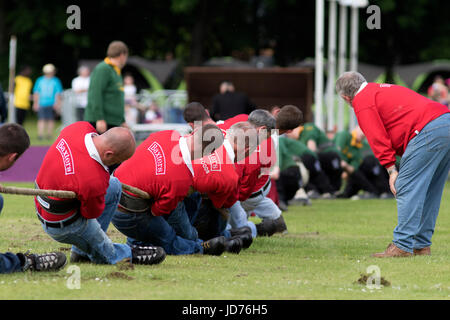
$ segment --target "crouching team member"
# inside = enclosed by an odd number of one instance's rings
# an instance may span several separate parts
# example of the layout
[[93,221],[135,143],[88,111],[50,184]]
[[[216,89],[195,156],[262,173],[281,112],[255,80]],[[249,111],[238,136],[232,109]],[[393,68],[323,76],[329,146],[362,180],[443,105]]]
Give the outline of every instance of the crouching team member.
[[183,137],[176,131],[171,130],[154,133],[139,145],[133,157],[121,164],[114,174],[122,182],[145,191],[151,196],[151,200],[143,200],[128,192],[123,191],[121,201],[112,221],[116,228],[128,237],[128,244],[142,243],[162,246],[169,255],[176,255],[201,253],[199,254],[221,255],[225,250],[236,251],[237,241],[227,240],[223,236],[204,241],[198,238],[197,230],[193,226],[201,201],[200,193],[194,191],[194,183],[193,179],[195,175],[192,162],[196,159],[209,155],[223,144],[223,136],[220,130],[214,125],[207,125],[195,130],[192,134]]
[[313,197],[318,197],[317,192],[324,198],[328,198],[336,192],[340,190],[342,182],[341,176],[343,171],[341,164],[341,160],[339,151],[332,141],[325,132],[320,129],[313,123],[305,123],[301,128],[298,136],[298,140],[305,144],[308,148],[316,154],[320,162],[321,170],[327,175],[329,183],[330,183],[333,189],[331,192],[321,190],[311,182],[310,193]]
[[[43,254],[13,253],[8,252],[4,253],[0,253],[0,274],[25,271],[29,270],[34,271],[56,271],[63,267],[66,263],[66,256],[60,252],[55,252]],[[11,167],[30,145],[29,137],[24,128],[17,124],[5,124],[0,127],[0,171],[4,171]],[[3,207],[3,199],[0,194],[0,213]]]
[[338,194],[339,198],[352,198],[357,195],[360,190],[365,190],[368,194],[365,198],[376,198],[389,192],[389,178],[385,170],[379,163],[377,159],[373,156],[364,157],[363,150],[370,148],[365,140],[364,134],[358,126],[353,131],[343,131],[337,132],[334,138],[334,142],[341,154],[341,166],[344,170],[347,176],[347,181],[343,192]]
[[52,197],[40,196],[35,197],[35,203],[38,217],[45,232],[56,241],[63,243],[72,244],[71,262],[89,261],[100,264],[115,264],[121,260],[128,259],[137,264],[154,264],[162,262],[166,255],[162,248],[152,247],[131,247],[126,244],[113,243],[106,234],[107,229],[118,204],[122,190],[120,181],[109,175],[108,166],[124,161],[132,155],[135,149],[135,141],[131,131],[125,128],[113,128],[98,136],[94,127],[87,122],[77,122],[63,129],[59,137],[47,152],[37,176],[36,187],[42,189],[64,190],[76,192],[76,199],[60,199]]
[[197,190],[203,189],[206,194],[208,199],[204,199],[197,221],[197,228],[209,232],[211,237],[214,233],[223,235],[227,238],[237,239],[241,239],[243,243],[243,248],[248,248],[252,242],[251,228],[245,226],[228,230],[226,229],[230,215],[229,210],[238,199],[239,193],[239,177],[235,167],[235,163],[245,158],[256,149],[257,143],[257,131],[247,122],[238,122],[231,127],[227,132],[223,146],[217,152],[214,165],[211,162],[211,167],[206,166],[206,161],[202,161],[202,165],[203,171],[196,175],[197,185]]
[[281,211],[271,198],[267,197],[271,187],[270,170],[276,163],[276,145],[274,139],[270,136],[276,125],[276,120],[267,110],[258,109],[249,114],[248,121],[258,132],[258,136],[259,142],[257,150],[244,160],[237,163],[238,169],[244,172],[240,188],[239,200],[230,210],[230,225],[235,228],[240,226],[234,223],[248,217],[253,212],[257,216],[262,219],[262,222],[256,225],[256,232],[258,236],[270,236],[274,233],[279,232],[286,232],[287,228]]
[[[245,227],[228,230],[225,229],[227,225],[229,216],[229,208],[238,200],[239,194],[239,181],[241,177],[236,173],[236,162],[240,161],[247,157],[256,149],[257,139],[257,131],[247,122],[241,122],[241,120],[247,121],[248,115],[242,114],[234,117],[225,121],[220,121],[220,128],[226,123],[232,127],[229,130],[221,129],[224,136],[224,143],[217,151],[218,157],[218,161],[223,167],[219,170],[200,170],[195,178],[197,186],[196,190],[203,190],[206,196],[204,198],[195,224],[197,228],[207,239],[221,234],[227,238],[235,237],[239,237],[243,238],[245,248],[251,244],[247,236],[251,234],[251,227]],[[184,110],[184,120],[194,129],[207,124],[217,124],[210,117],[208,111],[199,102],[192,102],[187,104]],[[229,185],[233,185],[233,190],[229,190]],[[200,162],[204,162],[202,158]],[[209,169],[206,165],[205,169]]]

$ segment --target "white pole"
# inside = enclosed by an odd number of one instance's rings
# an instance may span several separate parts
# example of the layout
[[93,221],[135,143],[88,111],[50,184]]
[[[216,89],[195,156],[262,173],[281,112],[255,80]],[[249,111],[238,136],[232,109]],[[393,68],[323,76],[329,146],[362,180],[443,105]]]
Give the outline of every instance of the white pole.
[[9,75],[8,98],[8,116],[9,122],[13,123],[16,121],[15,116],[13,93],[16,64],[16,57],[17,39],[15,35],[12,35],[10,41],[9,64]]
[[[345,5],[341,4],[340,3],[339,24],[339,48],[338,71],[338,75],[340,75],[346,71],[347,38],[347,9]],[[344,103],[343,99],[339,97],[338,102],[338,117],[337,130],[340,131],[344,130]]]
[[329,15],[328,38],[328,73],[327,96],[327,130],[330,131],[334,130],[335,122],[335,116],[334,112],[335,108],[335,96],[334,91],[335,91],[336,65],[336,15],[337,5],[336,0],[329,0]]
[[[350,71],[357,71],[358,65],[358,20],[359,8],[356,6],[351,6],[351,41],[350,64]],[[349,130],[353,130],[356,126],[357,120],[353,108],[348,108],[349,112]]]
[[323,129],[324,126],[323,121],[323,112],[322,108],[323,100],[323,53],[324,31],[324,0],[316,0],[316,32],[315,39],[316,43],[315,50],[315,123],[318,128]]

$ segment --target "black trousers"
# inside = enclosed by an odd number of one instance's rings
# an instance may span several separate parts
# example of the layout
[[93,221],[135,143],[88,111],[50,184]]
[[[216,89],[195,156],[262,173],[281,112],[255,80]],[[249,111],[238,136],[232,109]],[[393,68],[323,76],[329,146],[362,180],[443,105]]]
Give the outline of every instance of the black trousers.
[[280,171],[279,179],[276,182],[277,191],[279,196],[280,200],[286,203],[293,198],[298,190],[301,186],[301,175],[300,170],[298,166],[293,166]]
[[328,177],[322,169],[320,162],[317,158],[309,154],[305,154],[301,156],[302,162],[306,168],[309,172],[309,181],[305,188],[307,191],[311,190],[315,190],[321,194],[326,193],[332,193],[335,191]]
[[23,126],[24,121],[26,117],[28,110],[23,109],[19,108],[16,107],[15,110],[16,123]]
[[369,192],[378,196],[382,193],[386,192],[390,192],[389,183],[389,177],[385,169],[381,166],[379,162],[375,157],[371,155],[364,158],[360,166],[354,173],[349,176],[347,183],[342,196],[345,197],[351,197],[356,194],[361,190]]
[[359,169],[364,173],[368,180],[372,182],[377,191],[376,193],[379,194],[386,192],[390,193],[389,180],[389,175],[383,166],[381,165],[376,157],[372,155],[365,157]]
[[193,225],[197,230],[198,234],[198,238],[204,241],[223,235],[223,231],[225,230],[227,222],[223,218],[221,214],[214,206],[210,199],[203,199],[198,213]]
[[334,191],[339,191],[342,185],[342,174],[343,170],[341,166],[341,159],[338,153],[333,151],[326,152],[318,152],[318,156],[322,169],[327,176]]

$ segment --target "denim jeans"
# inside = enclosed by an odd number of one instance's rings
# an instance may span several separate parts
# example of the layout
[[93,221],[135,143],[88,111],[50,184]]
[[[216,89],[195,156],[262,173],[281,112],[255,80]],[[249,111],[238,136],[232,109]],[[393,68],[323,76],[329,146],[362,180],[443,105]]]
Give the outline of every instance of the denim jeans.
[[22,267],[19,259],[17,255],[10,252],[3,253],[5,254],[0,253],[0,274],[4,274],[9,273],[22,271]]
[[252,198],[250,198],[240,203],[242,207],[249,215],[253,211],[260,219],[270,219],[274,220],[279,218],[281,214],[281,210],[278,207],[273,201],[273,200],[267,197],[267,195],[270,191],[271,186],[271,182],[269,182],[269,185],[264,192],[262,189],[262,194]]
[[117,244],[112,242],[107,235],[106,232],[119,202],[121,193],[121,183],[116,177],[110,177],[109,186],[105,198],[105,207],[103,213],[96,219],[86,219],[82,217],[73,223],[63,228],[53,228],[42,225],[46,233],[50,235],[55,240],[62,243],[73,244],[72,251],[83,256],[87,256],[92,262],[100,264],[115,264],[124,259],[132,257],[131,248],[126,244]]
[[[199,253],[203,253],[202,240],[197,238],[197,232],[190,222],[195,220],[198,205],[196,201],[202,199],[194,193],[193,195],[180,202],[177,207],[167,218],[162,216],[154,216],[150,213],[135,214],[123,213],[117,210],[114,214],[112,221],[113,225],[121,232],[128,237],[127,243],[131,245],[148,245],[161,246],[168,255],[179,255]],[[183,236],[191,237],[189,239]]]
[[0,193],[0,214],[3,208],[3,205],[4,201],[2,196],[1,195]]
[[393,233],[393,243],[401,249],[412,253],[414,249],[421,249],[431,245],[431,239],[434,231],[444,187],[450,168],[450,114],[447,113],[430,122],[409,142],[401,160],[399,174],[395,184],[397,195],[398,223]]
[[248,221],[248,218],[247,213],[243,208],[240,201],[238,201],[234,203],[234,204],[229,210],[229,216],[227,230],[234,228],[250,227],[250,228],[252,232],[252,236],[254,239],[257,235],[257,232],[255,224],[251,221]]
[[175,210],[174,209],[167,218],[167,222],[175,231],[177,235],[181,237],[186,239],[195,241],[198,237],[198,233],[193,224],[197,216],[202,201],[200,193],[195,192],[188,197],[187,197],[182,201],[179,202]]

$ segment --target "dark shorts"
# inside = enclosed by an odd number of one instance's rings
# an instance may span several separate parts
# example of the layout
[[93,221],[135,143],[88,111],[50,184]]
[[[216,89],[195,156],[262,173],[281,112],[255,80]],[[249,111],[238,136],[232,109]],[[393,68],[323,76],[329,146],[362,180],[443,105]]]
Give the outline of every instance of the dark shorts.
[[38,114],[38,119],[43,120],[54,120],[55,118],[52,105],[48,107],[39,107]]

